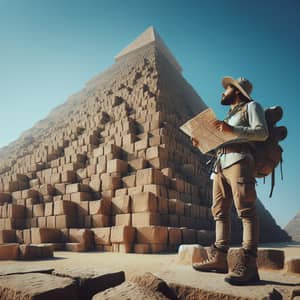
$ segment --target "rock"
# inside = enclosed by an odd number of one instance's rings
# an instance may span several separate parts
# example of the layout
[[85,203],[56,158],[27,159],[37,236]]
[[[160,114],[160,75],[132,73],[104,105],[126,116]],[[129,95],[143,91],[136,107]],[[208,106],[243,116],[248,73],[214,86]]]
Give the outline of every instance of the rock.
[[15,243],[10,243],[12,244],[6,244],[0,245],[0,260],[14,260],[18,259],[19,249],[19,244]]
[[299,273],[300,275],[300,258],[294,258],[296,259],[291,259],[286,262],[285,264],[287,272],[295,273]]
[[154,292],[158,292],[162,294],[168,298],[168,299],[177,300],[177,296],[176,295],[169,287],[165,281],[149,272],[148,272],[141,276],[134,276],[129,280],[137,284],[142,287],[144,287]]
[[52,246],[48,245],[32,245],[24,244],[19,246],[19,259],[25,260],[42,259],[49,258],[53,257],[53,250]]
[[76,294],[77,289],[75,281],[69,278],[63,278],[47,274],[37,273],[30,273],[26,274],[18,274],[12,275],[0,276],[0,300],[13,300],[20,299],[33,300],[37,299],[42,300],[65,299],[78,299]]
[[[263,269],[278,270],[282,269],[284,265],[284,251],[280,250],[268,249],[259,249],[257,255],[257,265],[259,269]],[[238,259],[239,251],[239,249],[230,249],[228,253],[228,262],[230,271],[235,264]]]
[[207,259],[207,253],[204,247],[201,246],[197,244],[193,244],[191,245],[180,245],[178,252],[177,263],[177,264],[186,265],[192,265],[193,263],[200,262],[206,259]]
[[284,266],[284,251],[280,250],[268,249],[259,249],[258,252],[257,262],[258,268],[271,269],[275,270],[282,269]]
[[168,298],[161,293],[159,292],[154,292],[133,282],[128,281],[114,288],[109,289],[103,292],[97,294],[91,299],[94,300],[140,300],[138,299],[147,300],[166,300],[170,299]]
[[65,268],[61,270],[54,270],[53,273],[54,275],[64,277],[68,277],[76,281],[78,288],[79,299],[91,299],[93,295],[100,292],[113,287],[117,286],[125,281],[125,274],[123,271],[115,272],[105,269],[78,268],[74,267],[75,268]]

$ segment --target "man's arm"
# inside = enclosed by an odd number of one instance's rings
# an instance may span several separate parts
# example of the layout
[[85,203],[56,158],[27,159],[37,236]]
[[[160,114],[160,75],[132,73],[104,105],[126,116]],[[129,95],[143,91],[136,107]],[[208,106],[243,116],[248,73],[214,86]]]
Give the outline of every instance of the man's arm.
[[233,133],[236,133],[239,137],[244,138],[250,141],[263,141],[267,139],[269,134],[268,129],[267,123],[265,118],[265,114],[263,109],[259,103],[255,102],[250,102],[248,105],[247,114],[248,112],[249,127],[239,126],[234,126],[232,127]]

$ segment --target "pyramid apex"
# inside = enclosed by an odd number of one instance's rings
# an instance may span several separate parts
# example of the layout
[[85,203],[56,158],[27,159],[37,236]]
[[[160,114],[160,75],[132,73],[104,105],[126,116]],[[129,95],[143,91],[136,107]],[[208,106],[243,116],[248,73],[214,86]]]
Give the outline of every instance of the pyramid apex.
[[160,50],[174,67],[181,73],[182,69],[176,59],[163,41],[158,33],[152,25],[151,25],[140,35],[132,42],[126,47],[118,54],[115,56],[115,60],[117,61],[128,54],[140,48],[149,44],[153,44],[157,47],[156,48]]

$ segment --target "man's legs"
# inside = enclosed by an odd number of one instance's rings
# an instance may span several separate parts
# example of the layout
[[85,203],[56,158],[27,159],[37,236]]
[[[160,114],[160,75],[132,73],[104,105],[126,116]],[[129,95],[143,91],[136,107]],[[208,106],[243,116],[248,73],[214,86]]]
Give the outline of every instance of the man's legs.
[[220,173],[214,175],[215,176],[213,184],[213,202],[211,210],[214,218],[216,222],[216,239],[214,245],[212,245],[210,251],[208,251],[208,260],[201,263],[193,264],[194,269],[201,271],[215,271],[223,273],[228,273],[227,254],[229,246],[230,236],[230,211],[232,203],[232,197],[231,190],[229,186],[226,182],[225,177]]
[[235,204],[239,218],[241,218],[243,226],[243,241],[242,248],[240,251],[240,260],[226,278],[225,280],[233,284],[247,284],[258,281],[259,277],[256,263],[258,240],[259,235],[258,232],[258,219],[256,211],[256,194],[255,187],[254,166],[254,162],[252,158],[247,158],[232,166],[228,171],[227,169],[227,178],[229,179]]

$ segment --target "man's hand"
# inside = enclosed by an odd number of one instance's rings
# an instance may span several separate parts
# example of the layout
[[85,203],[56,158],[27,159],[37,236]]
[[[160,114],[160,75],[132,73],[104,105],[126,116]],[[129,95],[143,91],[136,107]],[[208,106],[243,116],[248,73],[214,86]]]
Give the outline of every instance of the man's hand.
[[192,143],[194,147],[197,147],[199,145],[199,141],[193,138],[191,139],[192,141]]
[[233,127],[226,123],[227,122],[217,120],[213,123],[215,127],[215,128],[222,132],[231,132],[232,134],[233,130]]

